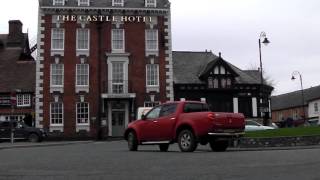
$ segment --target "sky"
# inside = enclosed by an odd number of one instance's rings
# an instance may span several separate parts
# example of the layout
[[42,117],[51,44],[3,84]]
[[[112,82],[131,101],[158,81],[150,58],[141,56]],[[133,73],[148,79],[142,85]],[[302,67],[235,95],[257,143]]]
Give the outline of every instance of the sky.
[[[299,71],[302,76],[302,80],[304,88],[308,88],[320,85],[320,13],[319,9],[320,5],[320,0],[205,0],[171,0],[173,50],[192,51],[201,51],[210,50],[217,55],[221,52],[224,59],[229,62],[244,70],[259,67],[259,46],[258,42],[261,32],[265,32],[271,43],[267,46],[262,45],[262,59],[265,75],[273,81],[275,89],[272,95],[276,95],[300,90],[300,81],[298,77],[295,81],[290,80],[294,71]],[[24,32],[29,32],[29,37],[32,44],[36,43],[37,25],[38,17],[38,0],[10,0],[2,3],[2,9],[0,12],[0,34],[8,33],[8,20],[20,19],[24,25]]]

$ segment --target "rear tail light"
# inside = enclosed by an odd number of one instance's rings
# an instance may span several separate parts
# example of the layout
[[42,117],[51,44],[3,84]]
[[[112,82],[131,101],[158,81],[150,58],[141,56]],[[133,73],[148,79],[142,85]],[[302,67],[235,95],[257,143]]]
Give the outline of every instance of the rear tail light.
[[215,114],[213,113],[209,113],[207,116],[209,119],[214,120],[215,116]]

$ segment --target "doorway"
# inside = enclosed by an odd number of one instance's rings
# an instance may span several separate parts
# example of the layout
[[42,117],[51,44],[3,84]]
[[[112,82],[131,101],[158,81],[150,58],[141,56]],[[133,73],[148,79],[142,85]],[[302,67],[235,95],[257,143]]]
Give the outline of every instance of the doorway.
[[118,111],[112,111],[112,136],[114,137],[118,137],[123,136],[125,128],[125,116],[126,112],[124,111],[120,111],[116,110]]

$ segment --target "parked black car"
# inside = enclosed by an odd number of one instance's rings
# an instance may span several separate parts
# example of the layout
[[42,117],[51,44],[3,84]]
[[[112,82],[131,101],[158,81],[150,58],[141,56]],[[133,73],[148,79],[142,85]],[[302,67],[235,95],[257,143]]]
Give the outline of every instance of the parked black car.
[[47,135],[48,134],[44,132],[44,130],[37,128],[28,126],[24,123],[20,121],[2,121],[4,122],[0,122],[0,142],[4,140],[10,140],[11,138],[11,133],[13,130],[14,134],[14,139],[17,140],[27,140],[31,142],[41,142]]

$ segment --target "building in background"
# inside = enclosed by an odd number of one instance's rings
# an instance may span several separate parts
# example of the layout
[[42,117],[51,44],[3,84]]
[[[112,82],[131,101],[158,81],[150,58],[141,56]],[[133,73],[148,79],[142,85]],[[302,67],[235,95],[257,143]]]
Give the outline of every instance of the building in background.
[[[257,70],[242,70],[223,59],[220,53],[219,58],[211,52],[191,52],[175,51],[173,54],[174,89],[175,100],[189,100],[204,101],[208,103],[212,111],[219,112],[230,112],[243,113],[247,119],[248,118],[259,120],[265,115],[262,109],[270,109],[270,98],[273,87],[265,84],[263,88],[264,90],[262,95],[260,91],[260,72]],[[267,97],[267,101],[263,102],[262,97]]]
[[320,115],[320,108],[319,110],[320,102],[320,86],[316,86],[316,87],[309,88],[304,90],[304,105],[302,102],[302,95],[301,90],[289,93],[271,97],[272,119],[275,123],[276,122],[288,119],[288,118],[292,118],[293,120],[302,119],[305,113],[305,115],[306,119],[319,119]]
[[39,0],[38,49],[36,83],[36,125],[47,129],[55,135],[67,137],[81,136],[98,137],[102,134],[109,136],[122,136],[124,129],[128,123],[134,119],[138,107],[147,106],[153,106],[173,99],[171,31],[170,3],[166,0]]
[[23,33],[22,28],[23,24],[18,20],[9,21],[9,34],[0,34],[0,121],[13,120],[25,120],[29,125],[33,125],[34,108],[34,104],[36,65],[34,59],[31,55],[31,51],[29,45],[28,33]]

